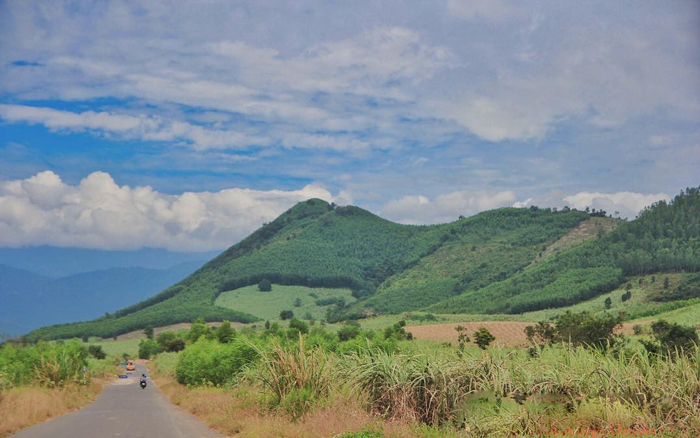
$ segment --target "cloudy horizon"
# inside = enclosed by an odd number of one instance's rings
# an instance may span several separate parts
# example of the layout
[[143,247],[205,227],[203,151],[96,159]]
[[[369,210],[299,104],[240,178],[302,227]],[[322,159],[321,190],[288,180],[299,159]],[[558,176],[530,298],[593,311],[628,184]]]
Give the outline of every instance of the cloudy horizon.
[[191,2],[114,0],[106,2],[0,2],[0,246],[56,245],[109,249],[134,249],[146,246],[181,251],[223,250],[297,202],[316,196],[340,204],[356,204],[388,219],[407,224],[433,224],[503,206],[590,207],[632,219],[642,208],[700,183],[700,3],[688,0],[667,5],[656,2],[523,2],[468,0],[328,3],[318,0],[295,2]]

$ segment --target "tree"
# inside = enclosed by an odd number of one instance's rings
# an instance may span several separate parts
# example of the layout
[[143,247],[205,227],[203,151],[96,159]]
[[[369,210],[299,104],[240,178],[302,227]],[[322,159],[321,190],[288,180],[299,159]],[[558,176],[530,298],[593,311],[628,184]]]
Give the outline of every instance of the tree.
[[607,297],[604,302],[605,307],[606,309],[610,309],[612,305],[612,301],[610,297]]
[[138,346],[138,355],[140,359],[148,359],[155,356],[159,352],[159,348],[158,344],[154,341],[150,339],[146,339],[141,341]]
[[170,352],[176,352],[181,351],[185,349],[186,343],[184,339],[178,337],[173,339],[168,340],[166,344],[165,351]]
[[355,324],[346,324],[337,332],[340,342],[344,342],[353,339],[359,335],[360,331],[360,327]]
[[670,281],[668,277],[666,277],[665,276],[663,285],[664,289],[668,289],[670,284]]
[[105,359],[107,354],[103,351],[102,346],[98,345],[90,345],[88,348],[88,353],[92,356],[97,359]]
[[464,346],[465,348],[466,343],[470,342],[470,339],[467,333],[467,328],[460,325],[459,325],[454,329],[457,331],[458,335],[458,345],[460,352],[464,351]]
[[161,350],[162,351],[166,351],[168,342],[172,340],[177,338],[177,335],[172,331],[166,331],[158,334],[155,339],[159,346]]
[[296,318],[294,318],[290,320],[289,325],[290,332],[294,334],[294,338],[295,337],[297,336],[297,332],[303,334],[307,334],[309,331],[308,325],[304,322]]
[[650,352],[666,355],[673,356],[677,354],[684,354],[688,356],[694,355],[695,349],[700,342],[695,328],[691,326],[685,326],[675,323],[670,323],[664,320],[660,320],[651,324],[651,329],[656,342],[642,341],[645,348]]
[[292,319],[294,316],[294,314],[292,310],[284,310],[280,312],[280,319],[285,320]]
[[491,342],[495,340],[495,336],[485,327],[481,327],[476,331],[475,331],[473,335],[474,337],[474,341],[480,349],[484,350],[488,347]]
[[622,303],[628,301],[631,297],[631,291],[628,290],[628,291],[621,296]]
[[200,337],[211,338],[211,329],[205,323],[204,319],[200,317],[196,319],[190,328],[187,337],[189,341],[193,343],[197,341]]
[[302,301],[301,298],[296,298],[294,302],[294,306],[296,307],[300,307],[302,305]]
[[144,332],[142,332],[146,335],[147,339],[152,340],[154,339],[154,329],[152,325],[148,325],[144,330]]
[[271,282],[267,279],[263,279],[259,282],[258,287],[259,291],[264,292],[268,292],[272,290],[272,286]]
[[270,321],[268,320],[267,319],[264,325],[264,328],[267,330],[271,329],[270,328]]
[[236,333],[227,319],[215,330],[215,335],[219,342],[225,344],[230,342],[235,339]]

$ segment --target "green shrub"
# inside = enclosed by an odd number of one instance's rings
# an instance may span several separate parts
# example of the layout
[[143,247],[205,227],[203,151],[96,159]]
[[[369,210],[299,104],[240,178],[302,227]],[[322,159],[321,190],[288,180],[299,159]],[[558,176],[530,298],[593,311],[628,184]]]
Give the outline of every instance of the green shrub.
[[103,350],[101,345],[90,345],[88,348],[88,353],[93,357],[96,359],[104,359],[106,358],[106,354]]
[[160,350],[158,343],[150,339],[146,339],[139,342],[138,349],[138,357],[141,359],[148,359],[156,356]]
[[204,385],[209,384],[218,386],[223,385],[233,380],[244,367],[258,358],[258,351],[248,343],[237,339],[227,344],[222,344],[214,340],[201,339],[196,343],[188,345],[180,355],[176,369],[177,382],[188,385]]
[[271,282],[267,279],[263,279],[259,282],[258,287],[259,291],[264,292],[268,292],[272,290],[272,286]]

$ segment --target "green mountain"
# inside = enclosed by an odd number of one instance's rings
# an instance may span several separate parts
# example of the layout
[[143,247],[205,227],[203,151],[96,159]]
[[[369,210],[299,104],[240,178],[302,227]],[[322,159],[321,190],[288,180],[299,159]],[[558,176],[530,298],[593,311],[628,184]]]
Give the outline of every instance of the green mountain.
[[[446,313],[516,313],[572,304],[616,288],[626,276],[655,272],[700,270],[699,236],[700,196],[698,189],[689,189],[670,203],[659,202],[629,223],[596,217],[577,210],[523,209],[507,208],[490,211],[443,225],[415,226],[395,224],[357,207],[338,207],[316,199],[300,203],[227,250],[187,278],[151,298],[102,318],[87,322],[46,327],[32,332],[28,338],[61,338],[85,335],[111,336],[152,325],[157,326],[192,320],[201,316],[208,320],[256,321],[254,297],[246,300],[246,313],[236,309],[236,300],[219,300],[232,308],[219,307],[214,303],[222,293],[253,285],[266,278],[274,284],[326,288],[350,288],[356,301],[348,306],[333,304],[330,319],[359,318],[371,314],[423,310]],[[586,238],[570,239],[585,229],[596,230]],[[265,294],[248,287],[246,294]],[[605,233],[617,222],[621,223],[613,232]]]

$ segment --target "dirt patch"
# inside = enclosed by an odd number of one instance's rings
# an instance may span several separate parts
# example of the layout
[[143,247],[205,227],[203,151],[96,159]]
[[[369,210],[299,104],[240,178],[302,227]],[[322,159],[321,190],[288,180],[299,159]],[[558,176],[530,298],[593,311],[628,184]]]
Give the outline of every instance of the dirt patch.
[[526,322],[502,321],[485,321],[481,322],[470,322],[413,326],[407,326],[406,331],[412,333],[415,338],[420,339],[434,340],[440,342],[450,342],[455,345],[457,344],[457,335],[456,326],[462,326],[466,328],[467,332],[470,336],[481,327],[487,328],[496,338],[493,344],[508,346],[520,346],[527,345],[527,341],[524,331],[525,327],[533,324]]
[[[456,327],[461,325],[467,329],[467,333],[472,337],[472,334],[481,327],[485,327],[496,337],[494,344],[506,346],[527,346],[528,344],[524,331],[524,328],[535,323],[527,322],[503,321],[484,321],[480,322],[469,322],[442,324],[413,326],[407,326],[406,331],[411,332],[416,339],[422,339],[431,340],[439,342],[449,342],[457,346],[457,335]],[[629,335],[633,334],[633,326],[641,323],[625,323],[620,331],[623,335]]]

